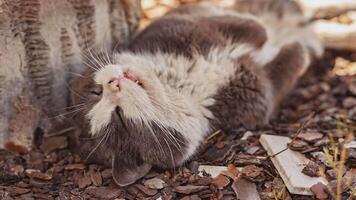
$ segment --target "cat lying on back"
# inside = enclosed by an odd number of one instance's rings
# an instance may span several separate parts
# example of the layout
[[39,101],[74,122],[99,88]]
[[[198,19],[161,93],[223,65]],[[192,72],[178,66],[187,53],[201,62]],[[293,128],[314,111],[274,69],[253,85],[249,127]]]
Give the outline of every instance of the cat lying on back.
[[[282,99],[286,96],[309,65],[312,58],[322,54],[322,48],[317,38],[309,29],[298,12],[280,15],[275,12],[263,12],[256,16],[206,5],[196,5],[177,8],[151,24],[134,38],[127,48],[102,59],[102,66],[91,66],[85,73],[72,84],[73,93],[71,97],[72,105],[83,107],[73,117],[81,136],[97,138],[78,144],[78,149],[85,159],[90,154],[90,161],[112,165],[114,179],[118,185],[123,186],[130,184],[142,177],[154,166],[165,168],[172,168],[181,165],[191,157],[208,134],[220,129],[228,131],[243,126],[250,129],[266,124],[275,112]],[[281,11],[284,3],[276,7]]]

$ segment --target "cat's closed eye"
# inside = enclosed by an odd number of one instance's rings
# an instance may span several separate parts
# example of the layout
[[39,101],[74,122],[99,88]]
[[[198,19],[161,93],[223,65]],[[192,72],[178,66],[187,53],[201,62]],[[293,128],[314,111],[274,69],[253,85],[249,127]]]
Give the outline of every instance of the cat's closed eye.
[[97,96],[101,96],[102,92],[103,89],[101,85],[95,85],[90,89],[90,93],[93,95]]

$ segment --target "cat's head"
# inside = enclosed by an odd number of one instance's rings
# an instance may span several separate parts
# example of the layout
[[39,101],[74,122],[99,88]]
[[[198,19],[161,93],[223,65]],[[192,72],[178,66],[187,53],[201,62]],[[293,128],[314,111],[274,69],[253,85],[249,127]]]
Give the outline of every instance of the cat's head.
[[[152,166],[166,167],[171,168],[182,164],[193,154],[203,137],[194,131],[197,129],[201,130],[197,118],[202,116],[186,96],[180,94],[178,89],[163,82],[160,78],[160,73],[153,69],[159,68],[156,63],[150,62],[148,58],[136,59],[126,56],[119,58],[120,62],[104,65],[96,69],[88,69],[86,73],[75,80],[72,84],[71,107],[82,107],[73,116],[74,121],[87,136],[97,138],[95,144],[89,144],[82,143],[82,153],[84,157],[90,154],[94,157],[100,158],[100,154],[111,154],[114,180],[121,186],[130,184],[145,175]],[[99,142],[100,148],[95,149]]]

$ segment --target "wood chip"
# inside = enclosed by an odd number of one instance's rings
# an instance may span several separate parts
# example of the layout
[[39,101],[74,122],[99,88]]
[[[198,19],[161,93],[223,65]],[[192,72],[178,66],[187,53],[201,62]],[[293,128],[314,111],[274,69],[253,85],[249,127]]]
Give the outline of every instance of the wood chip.
[[302,173],[303,173],[311,177],[319,177],[320,175],[319,170],[320,172],[320,166],[316,163],[311,161],[303,168]]
[[304,133],[299,133],[297,137],[298,138],[299,138],[305,141],[309,142],[313,142],[318,140],[322,138],[323,138],[323,134],[322,134],[318,132],[313,131],[309,131]]
[[158,192],[157,190],[153,189],[146,188],[145,186],[138,184],[137,184],[134,186],[142,192],[149,196],[153,196],[157,194]]
[[254,179],[258,176],[260,175],[263,170],[263,169],[254,165],[249,165],[245,167],[241,170],[241,173],[245,176],[249,178]]
[[80,163],[75,163],[77,164],[70,164],[65,167],[65,170],[81,170],[85,169],[85,165]]
[[96,186],[101,186],[102,184],[102,177],[100,172],[98,171],[93,170],[95,169],[91,169],[89,172],[92,183]]
[[[200,165],[198,169],[199,173],[200,171],[199,175],[203,176],[203,172],[204,172],[211,175],[212,178],[214,178],[221,174],[222,173],[228,171],[228,167],[224,166],[220,166],[204,165]],[[231,170],[234,170],[233,174],[230,175],[232,176],[236,176],[236,171],[232,168],[234,168],[233,164],[231,167],[230,165]],[[237,170],[238,171],[242,169],[243,168],[236,168]]]
[[46,154],[48,154],[55,150],[59,149],[63,149],[67,147],[68,145],[67,137],[63,136],[59,136],[57,137],[52,137],[44,138],[43,142],[40,147],[41,150]]
[[323,200],[328,199],[328,195],[326,191],[326,186],[321,183],[316,183],[318,184],[313,185],[310,189],[314,194],[316,198],[316,199]]
[[227,168],[227,171],[224,171],[222,174],[227,176],[234,180],[235,181],[239,179],[241,174],[237,168],[232,164],[229,164]]
[[162,179],[156,178],[151,178],[153,179],[146,180],[144,183],[145,186],[151,189],[163,189],[165,187],[165,183]]
[[91,178],[87,175],[83,175],[85,176],[80,176],[76,179],[78,180],[76,181],[79,188],[84,188],[90,185],[91,185],[92,181],[91,183]]
[[306,149],[309,145],[308,143],[302,140],[297,140],[293,141],[290,145],[290,149],[297,151],[301,151]]
[[24,167],[21,165],[16,165],[12,167],[11,167],[10,171],[14,173],[16,175],[18,175],[24,172]]
[[177,186],[172,190],[175,192],[183,194],[190,194],[198,192],[209,188],[208,186],[199,186],[191,185],[187,185],[185,186]]
[[344,148],[352,149],[356,149],[356,141],[352,141],[344,145],[346,147]]
[[52,179],[52,175],[46,174],[47,173],[43,173],[39,170],[33,169],[26,169],[25,172],[26,175],[31,178],[34,178],[42,180],[46,180],[47,181]]
[[256,188],[256,185],[253,183],[241,178],[233,183],[232,186],[231,186],[234,191],[236,195],[236,198],[240,200],[260,200],[260,197]]
[[119,196],[120,196],[121,192],[122,193],[124,192],[122,190],[117,188],[102,187],[98,187],[90,186],[92,187],[88,187],[85,191],[85,193],[89,194],[97,198],[102,199],[113,199]]
[[106,179],[112,177],[112,169],[106,169],[102,171],[101,174],[102,178]]
[[246,140],[251,136],[253,136],[253,133],[250,131],[246,131],[248,132],[245,132],[243,136],[242,136],[240,140]]
[[25,194],[31,191],[30,189],[26,188],[14,187],[10,187],[9,190],[10,194],[14,196],[17,195]]
[[[303,168],[309,161],[305,156],[297,152],[287,149],[287,150],[271,158],[272,161],[290,192],[294,194],[308,195],[312,195],[312,192],[310,190],[311,186],[319,182],[324,183],[325,181],[321,178],[310,177],[302,173]],[[286,137],[271,135],[261,135],[260,142],[270,156],[275,154],[281,151],[287,147],[287,144],[291,142],[290,138]]]
[[198,171],[199,171],[201,175],[203,173],[201,172],[206,172],[206,173],[211,175],[212,178],[215,178],[216,177],[224,171],[227,171],[227,167],[223,166],[216,166],[204,165],[200,165],[198,169]]

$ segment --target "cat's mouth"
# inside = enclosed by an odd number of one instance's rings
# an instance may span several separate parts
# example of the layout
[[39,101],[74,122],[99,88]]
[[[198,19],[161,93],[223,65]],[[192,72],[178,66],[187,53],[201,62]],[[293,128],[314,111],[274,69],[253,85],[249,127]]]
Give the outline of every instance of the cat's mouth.
[[140,81],[138,77],[133,74],[129,72],[124,72],[123,74],[125,78],[130,80],[132,81],[141,87],[143,87],[143,85],[141,81]]

